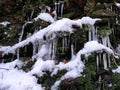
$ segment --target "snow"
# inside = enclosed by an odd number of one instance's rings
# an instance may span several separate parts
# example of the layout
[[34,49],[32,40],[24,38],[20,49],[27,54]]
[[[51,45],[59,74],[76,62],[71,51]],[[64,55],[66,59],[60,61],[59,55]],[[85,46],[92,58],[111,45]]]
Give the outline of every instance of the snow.
[[118,66],[117,69],[113,69],[112,72],[115,73],[120,73],[120,66]]
[[16,66],[20,68],[23,64],[23,62],[17,59],[11,62],[5,63],[0,63],[0,68],[10,69],[14,69]]
[[53,17],[48,13],[41,13],[35,18],[33,19],[36,21],[39,19],[43,20],[47,22],[54,23],[55,21]]
[[47,45],[43,44],[41,47],[41,48],[38,52],[38,53],[31,58],[35,59],[36,57],[36,59],[45,57],[49,52],[49,47],[48,49]]
[[41,87],[42,86],[37,84],[37,79],[34,77],[29,75],[22,71],[16,69],[8,70],[1,70],[0,68],[0,90],[45,90]]
[[10,25],[10,22],[6,21],[2,21],[4,22],[0,22],[0,24],[6,27],[9,23]]
[[115,2],[116,6],[120,7],[120,3],[116,3]]
[[119,55],[120,57],[120,44],[118,44],[118,48],[117,46],[116,51]]
[[18,69],[14,67],[18,66],[20,68],[23,64],[24,63],[19,60],[17,58],[16,60],[8,63],[1,63],[0,66],[0,90],[42,90],[44,89],[40,86],[42,85],[37,84],[37,79],[35,77],[31,76],[23,71],[22,70],[18,70]]
[[80,19],[82,24],[89,24],[94,25],[96,21],[100,20],[102,19],[97,18],[93,19],[89,17],[84,17]]
[[[60,71],[65,69],[67,72],[62,76],[61,76],[60,80],[55,82],[55,84],[50,88],[53,90],[57,90],[58,87],[61,81],[62,80],[70,78],[75,78],[81,76],[83,71],[85,67],[84,64],[81,59],[81,54],[87,54],[96,51],[100,50],[104,50],[108,53],[113,55],[113,51],[109,48],[101,44],[96,41],[90,41],[86,43],[85,44],[82,50],[81,50],[75,55],[74,55],[75,57],[65,64],[66,63],[60,62],[56,65],[54,60],[44,60],[43,57],[47,55],[48,55],[50,48],[48,48],[46,44],[47,40],[45,42],[44,37],[44,36],[48,39],[52,40],[57,37],[57,33],[64,32],[66,32],[73,33],[75,29],[74,30],[73,25],[76,25],[80,27],[83,25],[81,24],[89,24],[94,25],[97,20],[101,20],[99,19],[93,19],[89,17],[84,17],[81,19],[75,20],[71,20],[67,18],[64,18],[60,20],[54,21],[51,19],[47,13],[40,13],[34,20],[40,19],[47,20],[47,22],[51,22],[53,24],[51,24],[45,28],[40,30],[29,37],[27,39],[20,42],[10,47],[10,46],[3,49],[3,48],[0,49],[5,51],[5,55],[7,53],[15,53],[16,49],[23,47],[28,44],[37,42],[40,43],[39,46],[38,52],[32,57],[37,59],[31,70],[27,73],[24,72],[19,70],[15,69],[15,67],[17,64],[20,68],[22,64],[23,63],[20,63],[18,59],[10,63],[2,64],[0,64],[1,67],[11,69],[9,70],[0,69],[0,78],[1,82],[0,83],[1,87],[0,88],[7,88],[7,90],[43,90],[43,89],[40,84],[39,86],[37,83],[37,79],[31,75],[36,75],[40,77],[44,75],[45,73],[45,71],[47,71],[51,72],[51,76],[55,75]],[[12,83],[6,83],[9,82],[11,82],[8,80],[11,80]],[[15,73],[14,74],[14,75],[11,74]],[[14,78],[14,79],[11,78],[15,77]],[[24,80],[22,79],[23,77],[24,79]],[[8,81],[6,82],[4,80]],[[48,15],[48,17],[46,16]],[[73,56],[73,53],[72,54]]]
[[55,82],[55,83],[51,88],[51,90],[57,90],[59,85],[61,81],[62,80],[59,80]]
[[0,46],[0,51],[3,51],[4,52],[11,48],[11,46]]
[[113,54],[113,51],[109,48],[101,44],[96,41],[90,41],[86,43],[85,44],[83,48],[83,49],[80,50],[76,55],[75,59],[71,59],[68,63],[64,64],[65,63],[61,62],[57,65],[55,67],[52,73],[51,72],[51,76],[52,76],[56,75],[58,71],[66,69],[64,70],[68,70],[67,71],[60,79],[60,80],[55,82],[55,84],[50,88],[53,90],[57,90],[59,85],[61,81],[62,80],[70,78],[76,78],[82,75],[81,73],[82,73],[85,67],[83,61],[82,63],[81,56],[82,54],[86,54],[94,52],[100,50],[105,50],[107,53],[112,54]]
[[70,77],[75,78],[76,78],[80,76],[81,76],[79,72],[76,71],[78,70],[72,70],[68,72],[60,79],[64,79],[63,80],[68,78],[72,78]]
[[108,47],[105,46],[101,44],[96,41],[90,41],[85,44],[83,49],[79,51],[79,54],[85,54],[90,53],[95,51],[104,50],[108,53],[110,54],[114,54],[113,50]]
[[43,61],[40,57],[35,63],[33,66],[32,70],[28,73],[32,75],[34,74],[38,76],[42,76],[44,74],[44,70],[45,71],[53,72],[52,71],[55,65],[55,62],[52,60]]

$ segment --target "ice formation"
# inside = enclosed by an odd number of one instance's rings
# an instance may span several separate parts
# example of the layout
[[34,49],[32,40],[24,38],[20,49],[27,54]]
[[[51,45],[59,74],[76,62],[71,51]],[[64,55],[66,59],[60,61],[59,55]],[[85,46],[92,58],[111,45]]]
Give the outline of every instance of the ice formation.
[[[12,46],[4,47],[6,48],[2,47],[0,49],[4,51],[4,54],[9,53],[15,53],[17,49],[18,49],[25,46],[30,43],[32,43],[34,47],[34,51],[32,59],[33,58],[37,59],[31,70],[28,72],[27,73],[17,69],[16,66],[17,65],[18,67],[23,64],[22,63],[18,64],[19,60],[16,60],[10,63],[2,64],[0,64],[1,67],[4,67],[3,69],[0,69],[0,85],[1,85],[0,89],[4,89],[4,88],[8,90],[44,90],[44,88],[42,88],[40,84],[37,84],[37,79],[32,75],[36,75],[40,77],[44,75],[45,73],[45,71],[49,71],[51,73],[51,77],[55,75],[60,71],[65,69],[67,72],[62,76],[61,76],[60,80],[56,81],[54,85],[51,88],[51,90],[57,90],[58,87],[61,81],[62,80],[70,78],[75,78],[81,76],[83,71],[85,67],[83,61],[82,59],[81,61],[81,55],[86,54],[88,54],[97,51],[102,51],[102,50],[111,55],[115,54],[114,53],[110,48],[104,45],[97,42],[98,41],[94,41],[93,42],[95,36],[91,34],[91,36],[93,39],[90,39],[79,52],[75,55],[73,50],[74,46],[72,45],[71,44],[72,51],[71,56],[72,54],[71,60],[67,63],[59,62],[57,65],[55,62],[55,54],[57,43],[56,37],[57,38],[58,38],[60,33],[63,33],[68,32],[69,34],[74,33],[75,28],[73,28],[73,25],[78,25],[76,26],[82,27],[83,24],[88,24],[93,27],[91,29],[91,30],[95,30],[93,26],[97,20],[101,20],[99,19],[93,19],[89,17],[84,17],[81,19],[75,20],[71,20],[67,18],[65,18],[55,21],[49,14],[45,13],[41,13],[33,20],[41,19],[51,23],[50,25],[45,28],[42,29],[35,33],[31,36],[24,40]],[[65,48],[65,38],[63,41],[63,45]],[[8,70],[4,69],[5,68],[8,68]],[[39,50],[35,50],[36,48]],[[47,58],[44,57],[48,56],[47,57]],[[12,83],[9,82],[12,81]],[[43,38],[45,37],[46,39]],[[23,78],[24,80],[21,79]],[[14,76],[13,74],[14,72]]]

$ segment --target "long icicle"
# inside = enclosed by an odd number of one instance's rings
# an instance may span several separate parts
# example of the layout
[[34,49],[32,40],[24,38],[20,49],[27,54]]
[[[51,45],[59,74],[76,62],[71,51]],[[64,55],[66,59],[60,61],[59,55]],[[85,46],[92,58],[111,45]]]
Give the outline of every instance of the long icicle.
[[[29,21],[28,22],[24,22],[26,23],[22,26],[22,29],[21,34],[19,38],[19,42],[23,41],[22,40],[23,34],[24,34],[24,30],[25,26],[29,23],[33,23]],[[19,49],[17,49],[17,58],[18,60],[20,56],[19,55]]]

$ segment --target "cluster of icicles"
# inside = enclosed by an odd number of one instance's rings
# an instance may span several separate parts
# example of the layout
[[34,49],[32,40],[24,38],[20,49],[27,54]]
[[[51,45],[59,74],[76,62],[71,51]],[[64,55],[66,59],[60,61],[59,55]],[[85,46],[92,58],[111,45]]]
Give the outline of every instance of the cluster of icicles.
[[[39,19],[43,20],[47,22],[50,22],[51,24],[45,28],[42,29],[37,32],[36,31],[33,35],[22,41],[22,37],[24,33],[24,28],[28,23],[32,23],[32,21],[26,22],[23,26],[22,32],[20,37],[19,39],[19,43],[16,44],[12,46],[5,47],[1,47],[0,50],[4,51],[4,54],[11,53],[15,54],[16,52],[17,54],[17,58],[15,61],[8,63],[5,64],[5,63],[0,64],[0,67],[5,69],[0,70],[0,89],[15,90],[44,90],[44,87],[40,87],[42,86],[39,84],[37,84],[37,78],[36,78],[32,75],[36,75],[39,77],[43,76],[45,73],[45,71],[49,71],[51,73],[51,77],[57,74],[59,70],[60,71],[66,69],[67,71],[59,80],[55,82],[53,86],[52,85],[51,90],[57,90],[59,85],[62,79],[63,80],[69,78],[75,78],[81,76],[83,71],[85,67],[83,61],[82,59],[81,61],[81,55],[85,55],[87,56],[92,52],[100,52],[105,51],[106,53],[105,52],[102,58],[100,54],[96,57],[97,67],[99,67],[99,59],[103,58],[104,68],[104,69],[108,69],[109,66],[110,68],[110,56],[114,56],[114,53],[112,49],[109,49],[112,47],[110,43],[109,36],[109,35],[102,37],[102,38],[101,42],[98,42],[97,28],[94,27],[95,22],[101,19],[95,18],[97,19],[93,19],[89,17],[84,17],[80,19],[76,20],[72,20],[67,18],[64,18],[59,20],[55,20],[50,14],[46,13],[41,13],[35,18],[34,19],[35,21]],[[89,34],[88,39],[89,40],[79,52],[75,55],[74,52],[74,45],[71,45],[71,59],[70,61],[66,63],[60,62],[57,65],[55,59],[56,53],[57,41],[60,36],[63,35],[63,40],[62,42],[63,46],[62,50],[64,53],[64,47],[68,46],[69,42],[68,38],[65,38],[66,32],[68,33],[68,36],[75,31],[75,28],[73,28],[73,25],[79,26],[81,29],[83,24],[87,24],[88,26],[88,30]],[[16,67],[15,69],[16,64],[19,68],[20,67],[26,63],[20,61],[19,58],[19,49],[31,43],[32,43],[33,45],[33,53],[32,60],[36,60],[36,61],[31,70],[27,72],[27,73],[21,70],[18,70]],[[15,77],[16,78],[18,79],[16,81],[15,79],[11,80],[11,79]],[[21,78],[25,79],[23,84]],[[8,83],[11,81],[9,81],[10,79],[12,82],[13,83]],[[7,82],[5,82],[6,80],[7,77]],[[12,76],[12,74],[14,74],[13,77]],[[17,76],[15,76],[16,73]],[[16,84],[17,82],[17,86]]]

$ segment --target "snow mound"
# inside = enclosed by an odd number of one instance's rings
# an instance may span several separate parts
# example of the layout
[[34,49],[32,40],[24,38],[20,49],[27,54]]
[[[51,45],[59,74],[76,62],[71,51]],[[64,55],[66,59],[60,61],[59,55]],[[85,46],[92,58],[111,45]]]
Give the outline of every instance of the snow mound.
[[52,71],[55,65],[55,62],[53,60],[49,60],[45,61],[40,58],[35,62],[35,63],[32,69],[29,73],[29,74],[33,75],[34,74],[38,76],[42,76],[44,74],[44,70],[45,71],[53,72]]
[[16,69],[10,70],[1,70],[0,68],[0,90],[45,90],[40,86],[42,85],[37,84],[37,79],[34,77],[29,75],[22,71]]

